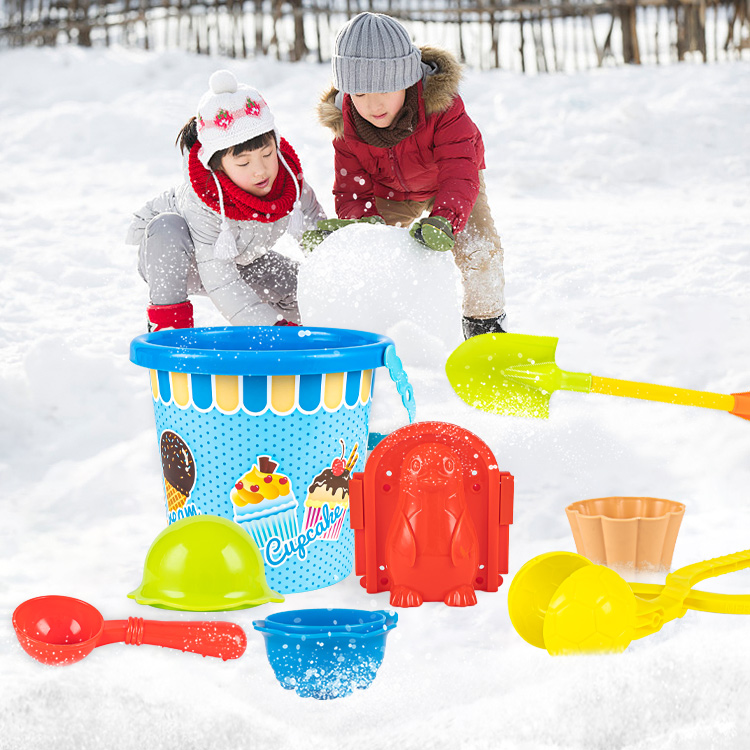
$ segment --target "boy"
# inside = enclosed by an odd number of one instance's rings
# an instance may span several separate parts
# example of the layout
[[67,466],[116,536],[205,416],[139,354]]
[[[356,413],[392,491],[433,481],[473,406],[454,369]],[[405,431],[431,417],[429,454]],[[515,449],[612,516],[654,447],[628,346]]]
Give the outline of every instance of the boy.
[[[389,225],[410,226],[414,238],[435,250],[451,250],[464,279],[463,328],[465,338],[487,332],[505,332],[503,250],[489,210],[482,173],[485,167],[482,135],[466,113],[458,91],[461,68],[451,53],[432,47],[415,48],[403,26],[389,16],[364,12],[352,19],[338,34],[332,61],[333,85],[318,105],[319,121],[334,132],[335,166],[334,194],[337,216],[343,220],[382,219]],[[333,220],[324,227],[330,229],[342,223]]]

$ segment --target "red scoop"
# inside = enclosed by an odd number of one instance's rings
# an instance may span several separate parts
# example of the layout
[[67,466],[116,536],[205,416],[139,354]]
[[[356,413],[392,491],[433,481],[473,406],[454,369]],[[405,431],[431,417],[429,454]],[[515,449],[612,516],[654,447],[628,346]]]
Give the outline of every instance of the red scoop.
[[22,648],[37,661],[51,665],[64,665],[80,661],[96,647],[112,643],[123,642],[132,645],[156,645],[228,660],[238,658],[244,653],[247,643],[245,632],[240,626],[230,622],[196,621],[189,622],[144,620],[140,618],[105,621],[99,611],[88,603],[71,597],[51,595],[30,599],[18,606],[13,615],[13,625]]

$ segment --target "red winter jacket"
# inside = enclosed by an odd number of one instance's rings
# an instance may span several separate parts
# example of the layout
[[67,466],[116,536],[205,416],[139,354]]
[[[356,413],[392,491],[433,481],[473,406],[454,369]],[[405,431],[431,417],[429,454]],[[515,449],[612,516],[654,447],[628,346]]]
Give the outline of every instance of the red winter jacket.
[[348,95],[344,95],[343,111],[336,108],[333,101],[337,92],[333,89],[325,95],[318,109],[320,121],[334,131],[335,165],[334,195],[337,215],[341,218],[357,218],[378,213],[373,196],[399,201],[404,200],[424,201],[434,197],[435,201],[431,214],[448,218],[456,233],[463,229],[476,201],[479,189],[479,170],[485,168],[483,141],[478,128],[466,113],[463,102],[457,92],[461,68],[450,53],[425,46],[422,50],[423,61],[437,63],[439,72],[427,78],[425,86],[419,83],[419,119],[415,132],[391,148],[371,147],[358,137],[351,113]]

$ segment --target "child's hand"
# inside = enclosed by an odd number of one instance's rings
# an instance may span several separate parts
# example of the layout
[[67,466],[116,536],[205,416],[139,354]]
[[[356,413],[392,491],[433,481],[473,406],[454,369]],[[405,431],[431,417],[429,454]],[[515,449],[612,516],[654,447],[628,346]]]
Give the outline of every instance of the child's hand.
[[386,224],[382,217],[378,216],[369,216],[358,219],[324,219],[317,222],[318,229],[329,234],[334,231],[348,225],[355,223]]
[[455,244],[455,239],[450,222],[445,217],[439,216],[430,216],[414,223],[410,229],[410,235],[428,248],[439,251],[447,251],[452,250]]
[[323,242],[324,239],[334,231],[348,225],[355,223],[386,224],[381,216],[370,216],[359,219],[325,219],[317,221],[317,229],[313,230],[308,230],[303,233],[300,244],[306,252],[310,252]]
[[328,233],[325,233],[320,230],[316,229],[314,230],[306,230],[302,235],[300,242],[301,247],[304,251],[309,253],[313,251],[317,246],[323,242]]

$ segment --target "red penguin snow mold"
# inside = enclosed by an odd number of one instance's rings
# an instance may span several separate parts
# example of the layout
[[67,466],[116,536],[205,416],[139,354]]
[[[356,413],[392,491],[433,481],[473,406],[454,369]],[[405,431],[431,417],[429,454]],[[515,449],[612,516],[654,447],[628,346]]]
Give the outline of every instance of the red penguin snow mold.
[[475,590],[497,591],[508,568],[509,527],[512,522],[513,500],[513,475],[499,470],[490,448],[474,434],[456,425],[439,422],[420,422],[396,430],[378,444],[369,457],[364,472],[355,473],[349,483],[351,526],[355,532],[355,573],[361,577],[360,583],[370,593],[390,591],[390,605],[398,607],[420,606],[424,601],[441,601],[450,606],[462,607],[477,604]]

